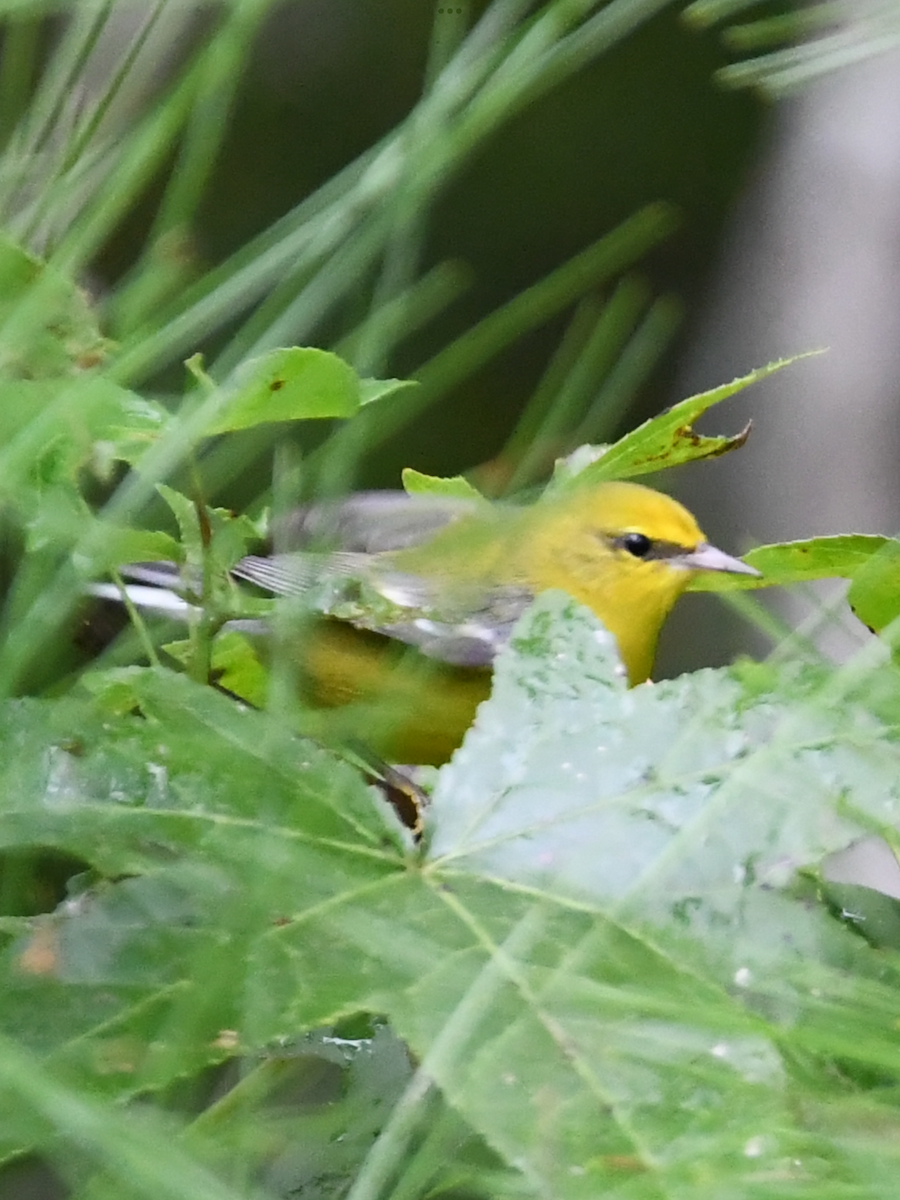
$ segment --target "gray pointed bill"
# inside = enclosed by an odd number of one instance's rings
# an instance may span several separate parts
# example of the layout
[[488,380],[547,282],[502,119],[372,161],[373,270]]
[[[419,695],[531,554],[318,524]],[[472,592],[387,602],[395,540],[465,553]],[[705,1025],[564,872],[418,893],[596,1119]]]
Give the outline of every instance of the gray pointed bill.
[[716,571],[735,574],[742,574],[758,577],[763,576],[760,571],[739,559],[729,555],[708,543],[701,543],[691,551],[678,556],[677,563],[687,569],[693,570]]

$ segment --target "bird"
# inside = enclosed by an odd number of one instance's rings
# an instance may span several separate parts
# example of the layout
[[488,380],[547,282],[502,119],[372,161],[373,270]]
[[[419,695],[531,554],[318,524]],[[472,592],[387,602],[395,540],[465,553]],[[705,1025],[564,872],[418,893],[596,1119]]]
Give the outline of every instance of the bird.
[[[705,571],[760,575],[754,568],[710,544],[690,511],[666,494],[627,480],[565,488],[530,505],[398,492],[366,492],[297,509],[276,527],[277,553],[245,556],[230,569],[232,578],[286,604],[293,617],[276,623],[275,637],[256,619],[230,622],[290,667],[306,714],[302,730],[326,742],[362,741],[385,762],[440,765],[451,757],[490,690],[492,665],[522,613],[538,594],[557,588],[588,607],[614,637],[629,683],[634,687],[650,678],[659,632],[670,610],[696,574]],[[170,587],[178,572],[169,564],[136,564],[122,569],[130,599],[139,606],[189,610],[190,602]],[[94,594],[122,595],[113,585],[99,585]]]

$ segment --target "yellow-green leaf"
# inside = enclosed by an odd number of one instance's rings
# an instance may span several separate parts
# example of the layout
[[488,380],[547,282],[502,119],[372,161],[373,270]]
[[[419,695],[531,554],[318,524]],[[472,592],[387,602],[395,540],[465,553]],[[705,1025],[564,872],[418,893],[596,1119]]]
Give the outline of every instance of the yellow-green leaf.
[[254,427],[264,423],[311,419],[352,417],[358,410],[361,402],[360,380],[350,366],[335,354],[320,349],[294,347],[275,350],[246,364],[233,395],[209,432],[215,434]]
[[444,478],[427,475],[412,468],[403,468],[402,479],[404,488],[410,495],[436,495],[483,502],[485,498],[463,477],[458,475],[453,477]]
[[690,591],[718,591],[788,585],[828,578],[852,578],[890,543],[891,539],[874,535],[838,535],[759,547],[745,554],[744,561],[762,571],[762,578],[743,575],[732,575],[721,572],[703,572],[694,577],[689,587]]
[[773,362],[721,386],[688,398],[638,427],[614,444],[572,481],[575,486],[594,484],[602,480],[627,478],[706,458],[719,456],[743,445],[750,433],[749,424],[736,435],[713,437],[697,434],[692,424],[710,408],[781,369],[818,351],[814,351]]

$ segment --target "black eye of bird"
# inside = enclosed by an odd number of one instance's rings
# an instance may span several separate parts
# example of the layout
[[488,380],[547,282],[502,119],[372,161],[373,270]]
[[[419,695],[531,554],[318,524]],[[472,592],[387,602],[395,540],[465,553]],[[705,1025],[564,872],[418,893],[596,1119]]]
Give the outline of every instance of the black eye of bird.
[[633,532],[623,535],[620,543],[623,549],[632,555],[637,558],[643,558],[647,556],[652,547],[651,539],[639,532]]

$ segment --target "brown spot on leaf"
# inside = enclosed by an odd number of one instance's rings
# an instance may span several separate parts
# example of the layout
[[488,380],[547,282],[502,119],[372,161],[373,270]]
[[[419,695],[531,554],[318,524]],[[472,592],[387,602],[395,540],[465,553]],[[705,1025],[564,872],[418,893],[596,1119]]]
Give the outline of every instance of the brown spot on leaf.
[[286,385],[286,380],[282,378],[276,378],[269,384],[270,390],[274,392],[279,390]]
[[54,925],[44,924],[37,928],[33,936],[20,955],[18,961],[19,968],[24,974],[43,976],[57,975],[59,960],[58,954],[59,946],[58,931]]
[[605,1155],[602,1160],[607,1169],[630,1172],[643,1172],[647,1170],[646,1165],[639,1159],[630,1155]]
[[675,438],[689,441],[695,446],[700,444],[703,439],[691,426],[686,425],[675,429]]
[[102,350],[97,349],[83,352],[76,357],[75,364],[78,369],[84,370],[88,370],[98,365],[103,362],[106,356]]
[[[713,446],[709,452],[709,457],[716,457],[742,447],[746,442],[752,429],[752,421],[748,421],[745,427],[736,435],[732,437],[722,439],[720,444]],[[717,439],[709,439],[714,442]]]

